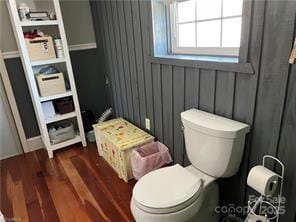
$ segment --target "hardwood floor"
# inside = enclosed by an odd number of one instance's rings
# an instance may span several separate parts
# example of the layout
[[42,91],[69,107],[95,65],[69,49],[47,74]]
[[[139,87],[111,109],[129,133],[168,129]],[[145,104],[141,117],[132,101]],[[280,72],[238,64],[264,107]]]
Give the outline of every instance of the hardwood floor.
[[48,159],[46,151],[42,149],[37,151],[10,158],[1,161],[1,195],[0,208],[7,221],[30,221],[35,222],[46,221],[50,222],[61,221],[81,222],[88,221],[111,221],[109,222],[134,221],[129,208],[132,189],[136,180],[131,180],[128,184],[121,180],[109,165],[103,159],[98,156],[96,147],[93,143],[86,148],[82,149],[79,145],[56,151],[53,159]]

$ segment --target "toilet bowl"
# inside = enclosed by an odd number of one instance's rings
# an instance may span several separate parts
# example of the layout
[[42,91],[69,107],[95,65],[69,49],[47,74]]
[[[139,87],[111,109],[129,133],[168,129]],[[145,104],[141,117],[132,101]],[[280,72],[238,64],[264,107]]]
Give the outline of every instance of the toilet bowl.
[[183,167],[178,164],[153,171],[142,177],[136,184],[133,190],[131,202],[131,210],[136,222],[219,222],[219,214],[214,211],[218,207],[219,197],[219,191],[217,183],[215,182],[216,178],[229,177],[234,175],[237,171],[241,161],[245,139],[245,135],[249,130],[249,126],[245,124],[212,114],[195,109],[191,109],[180,114],[184,128],[185,144],[188,157],[192,165],[187,167]]
[[172,222],[195,221],[199,218],[198,221],[217,222],[219,219],[219,215],[215,212],[215,208],[218,204],[218,197],[219,195],[217,183],[214,183],[215,178],[209,176],[203,173],[191,166],[185,168],[176,163],[176,165],[156,170],[144,176],[134,187],[131,203],[131,210],[136,221],[145,222]]

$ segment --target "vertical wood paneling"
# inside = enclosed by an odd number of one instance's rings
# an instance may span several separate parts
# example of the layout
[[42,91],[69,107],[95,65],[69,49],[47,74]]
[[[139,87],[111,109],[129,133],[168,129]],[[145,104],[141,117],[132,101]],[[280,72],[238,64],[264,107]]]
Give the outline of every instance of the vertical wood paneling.
[[152,64],[153,82],[153,86],[154,110],[154,131],[155,135],[158,140],[163,141],[163,125],[162,112],[163,114],[162,107],[162,90],[161,65],[159,64]]
[[140,127],[145,128],[146,107],[146,98],[145,81],[144,72],[142,44],[141,27],[139,9],[139,2],[136,0],[135,1],[131,1],[132,9],[133,20],[135,47],[136,63],[137,67],[138,81],[138,86],[140,101]]
[[[231,178],[220,180],[221,190],[221,204],[235,203],[240,204],[245,204],[246,179],[249,168],[257,162],[266,153],[276,154],[279,147],[279,154],[292,168],[291,157],[284,152],[283,147],[288,147],[289,152],[293,152],[287,141],[292,144],[296,143],[293,139],[289,139],[289,132],[293,131],[294,116],[293,107],[294,91],[289,86],[288,101],[292,105],[287,104],[282,133],[282,138],[278,147],[283,106],[288,77],[288,71],[287,60],[290,47],[295,19],[296,3],[291,1],[278,2],[274,1],[256,1],[252,2],[252,19],[244,22],[245,26],[250,26],[251,30],[243,30],[246,34],[243,38],[250,34],[249,49],[241,53],[243,60],[252,63],[255,75],[247,75],[243,73],[226,72],[212,69],[197,69],[184,66],[180,63],[176,66],[161,64],[150,64],[149,56],[153,51],[152,39],[150,1],[136,1],[105,3],[108,7],[106,12],[102,9],[102,24],[107,33],[104,32],[106,56],[108,57],[110,70],[114,77],[113,86],[117,89],[112,91],[119,97],[114,99],[119,111],[123,112],[122,104],[127,107],[133,104],[134,122],[144,128],[144,121],[146,117],[150,118],[152,126],[152,133],[169,147],[176,163],[189,164],[183,144],[183,134],[179,129],[181,125],[180,113],[185,109],[197,108],[250,124],[252,128],[251,134],[247,136],[243,160],[238,174]],[[296,209],[290,207],[285,218],[293,219]],[[289,192],[295,184],[295,179],[288,182],[285,192]],[[157,34],[163,34],[161,28],[155,27]],[[128,90],[127,97],[123,102],[123,92]],[[293,171],[288,172],[290,178],[296,175]],[[292,203],[296,202],[296,198],[291,198]],[[250,6],[246,9],[250,14]],[[120,75],[123,69],[125,74]],[[246,44],[242,48],[246,49]]]
[[120,43],[122,50],[122,55],[124,71],[124,76],[126,88],[126,95],[128,110],[128,117],[127,119],[133,122],[134,120],[134,112],[132,96],[131,78],[130,75],[129,58],[128,54],[127,37],[125,25],[125,16],[124,12],[123,3],[122,1],[117,1],[118,22],[119,26],[120,38]]
[[147,116],[150,120],[151,125],[150,128],[151,133],[155,132],[154,131],[154,127],[153,122],[154,124],[153,105],[153,100],[152,83],[151,64],[148,59],[150,55],[150,43],[151,43],[149,31],[150,27],[149,22],[149,13],[152,13],[148,11],[150,2],[148,1],[139,1],[140,11],[141,25],[141,29],[143,44],[143,48],[144,68],[145,78],[146,108]]
[[200,72],[200,90],[199,107],[201,110],[213,113],[214,112],[215,102],[215,90],[216,76],[216,72],[215,70],[211,70],[201,69]]
[[128,44],[127,49],[128,47],[128,53],[130,65],[131,83],[132,96],[134,113],[134,121],[136,125],[140,125],[140,116],[139,99],[138,86],[137,71],[135,53],[134,35],[133,34],[134,31],[133,26],[133,21],[132,16],[131,5],[130,1],[123,1],[124,7],[125,18],[126,26],[126,31]]
[[[251,152],[251,163],[254,164],[258,163],[264,154],[276,155],[282,114],[287,84],[289,69],[289,65],[282,65],[287,63],[287,57],[282,55],[289,55],[291,47],[287,42],[293,42],[294,26],[290,24],[294,24],[296,9],[296,4],[292,1],[267,1],[266,10],[271,11],[275,9],[274,13],[269,13],[266,18],[266,22],[264,27],[264,31],[266,34],[263,40],[262,56],[260,74],[259,85],[257,95],[258,96],[255,116],[254,133],[252,145],[256,147],[256,152]],[[281,20],[277,19],[282,15],[286,15]],[[276,32],[276,30],[281,30],[281,32]],[[268,56],[272,53],[272,57]]]
[[119,80],[118,66],[117,61],[116,50],[114,42],[115,42],[114,36],[113,25],[113,21],[112,17],[111,10],[110,2],[103,1],[105,6],[102,10],[103,18],[105,18],[103,21],[107,28],[109,36],[106,37],[106,41],[108,41],[110,46],[110,50],[112,65],[110,64],[113,69],[113,72],[115,85],[117,92],[118,108],[118,112],[119,116],[123,116],[123,104],[122,106],[123,100],[122,102],[121,86]]
[[199,81],[200,77],[199,73],[199,69],[190,68],[186,68],[185,71],[185,108],[187,109],[194,108],[198,108],[199,106]]
[[216,85],[215,110],[215,114],[221,115],[230,118],[232,118],[233,108],[234,97],[235,77],[235,73],[231,72],[227,72],[219,71],[217,72],[216,81]]
[[173,133],[174,131],[173,140],[174,152],[173,157],[174,155],[174,163],[178,163],[182,165],[183,164],[184,148],[184,140],[181,119],[180,113],[184,111],[184,88],[185,84],[184,77],[184,67],[177,67],[177,66],[173,68]]
[[[199,91],[200,83],[199,85],[200,75],[200,71],[199,69],[191,68],[187,68],[189,67],[185,68],[185,110],[187,110],[193,108],[199,108]],[[187,155],[186,150],[184,150],[183,154],[184,164],[185,166],[190,165],[190,162]]]
[[119,115],[119,107],[120,103],[118,98],[118,94],[115,81],[114,71],[112,57],[110,52],[111,50],[110,45],[108,40],[109,34],[109,32],[107,24],[107,18],[105,12],[105,7],[103,1],[99,1],[97,5],[98,14],[99,18],[99,25],[101,26],[99,30],[99,36],[101,36],[102,42],[102,46],[104,50],[105,59],[106,65],[106,69],[108,73],[108,75],[111,81],[111,85],[113,94],[112,96],[113,100],[113,104],[115,115]]
[[284,164],[286,168],[285,173],[285,177],[283,195],[286,199],[285,208],[286,211],[284,215],[281,216],[281,221],[295,221],[296,217],[296,188],[295,190],[296,184],[295,157],[296,149],[295,150],[296,139],[295,135],[296,129],[296,89],[295,85],[296,81],[296,67],[293,67],[291,70],[288,89],[287,91],[285,111],[282,123],[282,127],[281,138],[279,144],[279,150],[278,157]]
[[[117,6],[116,1],[110,1],[111,16],[112,18],[113,24],[114,34],[115,46],[116,50],[115,52],[117,57],[118,67],[119,80],[121,88],[121,93],[123,109],[123,117],[128,118],[128,108],[127,91],[126,89],[127,87],[125,83],[125,74],[124,70],[123,61],[122,47],[121,40],[122,36],[120,35],[119,26],[120,26],[118,21],[119,19],[117,11]],[[119,18],[122,19],[124,18]]]
[[172,66],[168,65],[162,65],[162,71],[161,75],[162,79],[162,96],[163,116],[163,141],[165,145],[167,145],[170,150],[171,154],[173,154],[174,153],[173,148],[173,99],[172,97],[173,89]]
[[[113,76],[109,74],[113,73],[109,71],[109,62],[107,54],[106,45],[104,35],[104,27],[102,23],[102,15],[99,11],[101,10],[101,5],[93,2],[90,2],[91,7],[90,8],[92,11],[94,27],[95,33],[99,33],[96,36],[96,40],[98,49],[97,51],[98,55],[102,58],[102,63],[106,65],[101,66],[102,71],[104,74],[107,79],[108,77],[108,84],[106,87],[108,90],[108,96],[107,100],[109,100],[111,105],[111,107],[115,107],[117,105],[115,101],[114,100],[114,95],[116,95],[116,91],[114,86],[113,88]],[[114,108],[114,111],[116,115],[116,108]]]

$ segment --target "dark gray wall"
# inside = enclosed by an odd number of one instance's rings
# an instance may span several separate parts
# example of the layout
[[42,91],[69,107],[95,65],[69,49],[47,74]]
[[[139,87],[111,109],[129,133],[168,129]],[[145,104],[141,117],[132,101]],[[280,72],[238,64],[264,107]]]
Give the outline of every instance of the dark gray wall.
[[[87,49],[89,50],[72,51],[70,53],[76,85],[78,95],[81,109],[91,109],[97,117],[109,106],[109,101],[105,83],[105,74],[102,68],[103,64],[99,58],[98,49]],[[15,58],[11,59],[6,59],[5,62],[13,89],[27,139],[29,138],[40,135],[39,130],[34,112],[32,101],[29,92],[22,65],[20,58]]]
[[288,59],[291,48],[295,25],[296,1],[278,1],[266,0],[247,1],[252,5],[251,12],[251,20],[245,23],[245,27],[251,26],[250,30],[242,33],[250,33],[248,46],[245,53],[247,62],[252,63],[254,74],[241,73],[240,71],[221,71],[215,63],[214,69],[198,67],[197,62],[194,69],[179,61],[151,59],[152,51],[151,8],[150,1],[139,0],[119,1],[101,1],[91,2],[92,10],[99,48],[104,52],[107,72],[112,83],[113,105],[116,111],[117,116],[122,116],[144,129],[144,122],[146,117],[151,120],[151,133],[168,146],[174,158],[174,163],[188,164],[181,130],[180,113],[184,110],[194,107],[250,124],[253,130],[247,137],[244,156],[239,173],[232,178],[220,180],[221,188],[221,204],[245,204],[246,196],[250,193],[246,185],[246,178],[249,168],[260,163],[263,155],[268,154],[278,156],[288,167],[284,190],[289,206],[286,214],[282,218],[282,222],[295,221],[296,201],[296,181],[294,172],[296,147],[295,135],[296,131],[295,104],[295,68],[291,69],[288,63]]

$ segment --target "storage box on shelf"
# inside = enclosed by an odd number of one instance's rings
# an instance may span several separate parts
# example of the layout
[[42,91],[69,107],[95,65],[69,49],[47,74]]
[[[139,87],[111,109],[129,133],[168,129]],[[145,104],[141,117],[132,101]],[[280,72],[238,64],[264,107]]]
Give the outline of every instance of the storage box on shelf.
[[58,73],[54,74],[38,74],[36,77],[38,85],[39,91],[41,97],[49,96],[58,94],[65,93],[66,91],[65,83],[63,73]]
[[76,117],[76,113],[74,109],[74,106],[73,101],[71,97],[65,97],[67,98],[57,99],[52,101],[48,101],[44,102],[41,103],[44,116],[46,124],[52,123]]
[[37,37],[32,39],[28,39],[26,38],[25,40],[27,47],[29,55],[31,61],[45,60],[52,59],[56,58],[56,55],[53,43],[53,41],[51,36],[48,36],[44,37]]
[[57,144],[67,140],[71,140],[71,139],[75,138],[75,132],[73,123],[70,122],[70,121],[66,121],[68,122],[58,123],[53,124],[55,125],[49,126],[49,135],[51,144]]
[[128,180],[133,178],[131,163],[130,159],[132,150],[135,148],[154,141],[154,137],[150,135],[144,131],[138,128],[122,118],[118,118],[98,124],[93,125],[95,133],[99,154],[105,159],[125,182],[128,182]]
[[66,97],[64,98],[58,99],[54,101],[54,104],[56,112],[60,114],[65,114],[73,111],[74,110],[74,106],[73,101],[71,97]]

